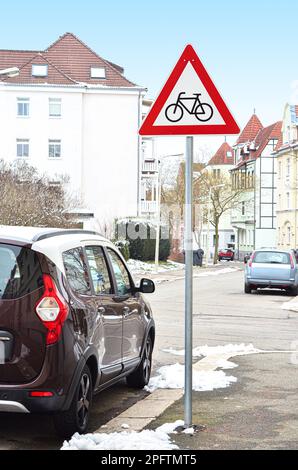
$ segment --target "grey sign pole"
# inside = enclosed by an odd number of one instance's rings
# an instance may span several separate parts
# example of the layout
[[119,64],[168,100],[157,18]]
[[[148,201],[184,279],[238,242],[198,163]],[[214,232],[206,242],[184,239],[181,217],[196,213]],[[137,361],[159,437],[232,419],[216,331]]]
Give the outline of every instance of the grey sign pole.
[[185,411],[184,424],[187,428],[192,425],[192,347],[193,307],[193,136],[187,136],[186,141],[185,181],[185,216],[184,239],[185,261],[185,393],[184,397],[185,403]]

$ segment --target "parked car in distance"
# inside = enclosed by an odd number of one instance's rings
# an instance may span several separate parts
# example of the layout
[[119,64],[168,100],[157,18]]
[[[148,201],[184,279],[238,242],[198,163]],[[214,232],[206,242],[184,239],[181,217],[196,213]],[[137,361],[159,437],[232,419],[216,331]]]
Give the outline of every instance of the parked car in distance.
[[218,252],[218,259],[219,261],[224,260],[233,261],[234,259],[234,251],[232,249],[226,248],[228,249],[223,249]]
[[64,437],[69,437],[75,432],[84,433],[87,429],[93,395],[125,377],[129,386],[142,389],[150,379],[152,354],[155,338],[155,326],[150,305],[142,294],[154,292],[154,283],[148,279],[142,279],[139,287],[136,286],[121,254],[111,242],[94,232],[79,230],[67,230],[21,227],[0,227],[0,412],[43,412],[52,413],[57,432]]
[[284,289],[293,295],[298,295],[298,268],[296,259],[292,250],[286,251],[282,250],[262,249],[253,252],[246,264],[245,271],[245,282],[244,289],[245,293],[251,293],[251,291],[261,288]]

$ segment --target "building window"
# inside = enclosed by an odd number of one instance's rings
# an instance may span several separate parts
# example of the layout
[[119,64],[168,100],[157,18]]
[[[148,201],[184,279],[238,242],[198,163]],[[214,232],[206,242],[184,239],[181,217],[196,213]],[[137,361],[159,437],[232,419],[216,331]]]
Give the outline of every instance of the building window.
[[290,175],[290,158],[287,158],[287,169],[286,176],[289,177]]
[[287,228],[287,240],[288,244],[291,244],[291,228],[289,225]]
[[286,194],[287,205],[287,209],[290,209],[290,194],[288,191]]
[[17,98],[17,115],[20,116],[25,117],[29,116],[29,106],[30,102],[29,98]]
[[61,140],[49,140],[49,158],[55,158],[53,159],[60,158],[61,158]]
[[243,217],[245,214],[245,202],[242,202],[241,205],[241,213]]
[[29,139],[17,139],[17,157],[20,158],[24,158],[29,157]]
[[52,117],[61,117],[61,99],[59,98],[49,98],[49,116]]
[[48,65],[46,64],[33,64],[32,67],[32,76],[37,77],[47,77],[48,73]]
[[90,77],[94,79],[105,79],[106,77],[105,68],[103,67],[91,67],[90,70]]

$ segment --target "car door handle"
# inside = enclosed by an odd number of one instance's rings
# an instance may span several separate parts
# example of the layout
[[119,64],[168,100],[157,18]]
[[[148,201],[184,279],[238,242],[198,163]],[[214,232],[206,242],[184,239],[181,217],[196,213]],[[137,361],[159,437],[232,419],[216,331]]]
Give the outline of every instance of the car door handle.
[[136,309],[130,310],[130,308],[128,307],[124,307],[123,309],[123,313],[124,317],[130,316],[130,315],[138,313],[138,310]]
[[105,308],[103,307],[98,307],[97,312],[100,314],[104,314],[105,312]]

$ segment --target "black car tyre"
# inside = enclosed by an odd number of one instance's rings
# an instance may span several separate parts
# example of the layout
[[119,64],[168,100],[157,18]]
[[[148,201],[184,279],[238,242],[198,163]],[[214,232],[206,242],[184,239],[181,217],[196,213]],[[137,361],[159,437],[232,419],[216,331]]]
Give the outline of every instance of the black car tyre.
[[291,288],[290,293],[292,296],[297,296],[298,294],[298,287],[295,286]]
[[148,336],[141,361],[137,369],[125,378],[126,379],[128,386],[141,389],[149,383],[151,373],[152,357],[152,339]]
[[81,433],[79,434],[85,433],[88,427],[90,410],[92,402],[92,380],[89,368],[85,366],[82,372],[69,410],[57,413],[54,416],[54,425],[57,432],[61,437],[68,438],[72,436],[76,432]]
[[247,294],[250,294],[252,290],[251,286],[249,285],[251,284],[245,284],[244,288],[244,292]]

